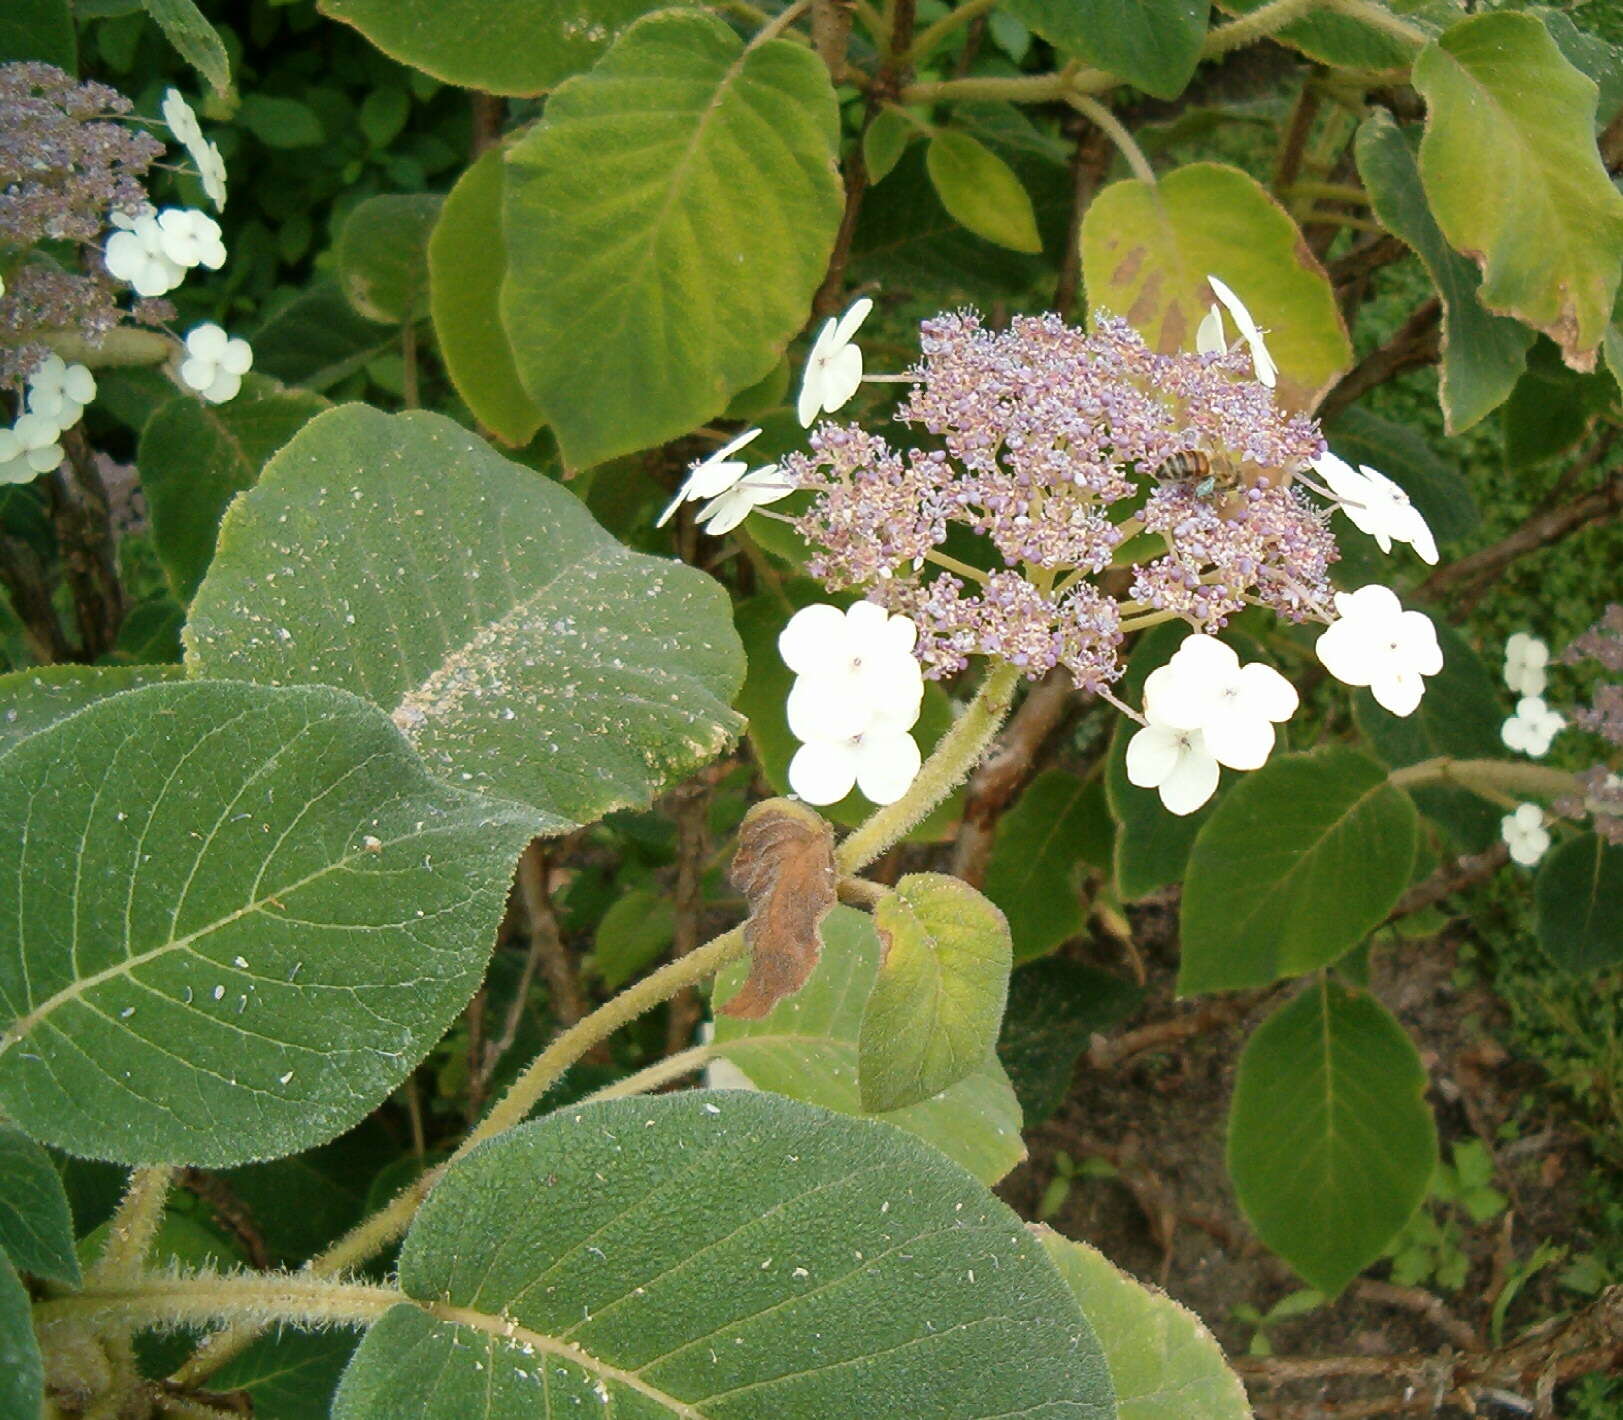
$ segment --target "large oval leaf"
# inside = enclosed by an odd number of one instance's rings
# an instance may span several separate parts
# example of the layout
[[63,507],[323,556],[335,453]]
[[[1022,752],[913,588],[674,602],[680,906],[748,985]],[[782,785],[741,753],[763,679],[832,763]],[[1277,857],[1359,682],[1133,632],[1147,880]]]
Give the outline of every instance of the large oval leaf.
[[882,945],[879,971],[864,1010],[859,1035],[859,1088],[865,1110],[888,1111],[927,1100],[978,1070],[995,1048],[1007,996],[1013,949],[1007,922],[998,907],[960,879],[942,874],[924,873],[907,875],[874,908],[873,923]]
[[19,1270],[73,1287],[81,1282],[79,1262],[75,1253],[72,1220],[62,1181],[46,1151],[18,1130],[0,1127],[0,1252],[8,1256]]
[[506,95],[533,96],[589,66],[624,26],[656,6],[661,0],[574,0],[568,4],[530,0],[320,0],[319,8],[331,18],[353,25],[390,57],[457,85]]
[[[728,1062],[742,1072],[749,1085],[850,1114],[863,1115],[857,1076],[858,1038],[865,1005],[879,969],[880,943],[868,917],[851,909],[837,906],[823,921],[824,950],[804,988],[778,1003],[764,1019],[750,1021],[726,1014],[716,1017],[714,1038]],[[1008,1078],[998,1061],[989,1059],[968,1076],[930,1100],[873,1117],[917,1134],[991,1185],[1025,1157],[1020,1110]],[[718,975],[714,997],[725,1001],[741,985],[748,967],[740,961]]]
[[1097,1249],[1039,1225],[1033,1229],[1081,1305],[1104,1350],[1111,1373],[1119,1420],[1251,1420],[1252,1412],[1243,1384],[1228,1366],[1221,1347],[1197,1315],[1161,1291],[1135,1281]]
[[727,704],[742,679],[743,661],[722,587],[694,569],[629,552],[603,531],[564,488],[504,459],[448,419],[424,411],[393,415],[354,404],[326,412],[303,429],[224,518],[217,557],[195,600],[185,637],[192,673],[273,683],[323,683],[349,689],[383,706],[434,770],[453,782],[519,799],[545,811],[553,831],[650,798],[661,784],[714,757],[741,725]]
[[1545,951],[1566,970],[1579,972],[1623,963],[1623,845],[1611,844],[1590,831],[1562,844],[1541,864],[1535,884],[1538,938]]
[[722,411],[733,395],[766,377],[802,325],[831,251],[844,200],[834,167],[838,116],[827,70],[811,49],[779,39],[748,49],[722,22],[702,14],[666,10],[632,25],[594,69],[557,89],[540,124],[510,149],[505,222],[509,267],[501,304],[522,380],[556,435],[567,466],[584,467],[676,437]]
[[43,1366],[31,1318],[31,1299],[9,1259],[0,1252],[0,1411],[20,1417],[42,1415],[44,1377]]
[[305,389],[284,389],[266,378],[250,376],[235,399],[218,406],[188,396],[171,400],[154,413],[142,430],[137,460],[150,511],[153,542],[172,590],[184,602],[193,597],[213,557],[221,517],[235,495],[253,486],[266,462],[310,419],[330,406],[326,398]]
[[1210,14],[1210,0],[1006,0],[1003,8],[1061,49],[1117,76],[1158,98],[1174,98],[1183,90],[1198,64]]
[[154,683],[182,679],[185,671],[179,666],[52,665],[0,676],[0,755],[19,742],[95,702],[115,694]]
[[1280,757],[1241,779],[1202,828],[1193,847],[1182,905],[1179,995],[1260,986],[1322,966],[1343,954],[1384,919],[1408,882],[1416,850],[1417,818],[1412,801],[1388,783],[1386,769],[1366,756],[1343,746]]
[[1328,980],[1309,987],[1267,1020],[1250,1038],[1240,1061],[1228,1129],[1228,1166],[1242,1207],[1260,1236],[1313,1286],[1332,1297],[1380,1254],[1423,1201],[1436,1161],[1436,1126],[1423,1097],[1427,1078],[1415,1048],[1399,1023],[1373,998]]
[[1515,317],[1552,336],[1574,369],[1591,370],[1619,287],[1623,241],[1623,196],[1614,187],[1594,141],[1597,85],[1570,64],[1534,15],[1500,12],[1473,16],[1453,26],[1421,52],[1413,68],[1413,83],[1427,101],[1428,120],[1418,157],[1430,209],[1451,245],[1483,266],[1482,301],[1489,309]]
[[1268,333],[1268,346],[1280,369],[1275,396],[1287,408],[1310,409],[1351,361],[1351,346],[1328,279],[1288,215],[1249,174],[1220,164],[1198,162],[1168,173],[1154,186],[1133,178],[1110,185],[1089,205],[1082,224],[1081,245],[1085,287],[1090,308],[1103,308],[1127,319],[1155,350],[1193,350],[1196,329],[1214,301],[1206,277],[1214,274],[1235,290]]
[[519,380],[514,354],[499,314],[500,292],[506,269],[506,251],[501,224],[505,164],[500,148],[491,148],[466,170],[446,197],[428,246],[430,306],[440,353],[455,388],[479,422],[512,446],[526,444],[541,426],[542,417]]
[[1476,265],[1449,247],[1426,202],[1415,153],[1404,133],[1384,110],[1377,110],[1360,126],[1356,143],[1357,167],[1379,221],[1417,253],[1438,291],[1443,310],[1440,399],[1448,433],[1459,434],[1507,399],[1523,370],[1534,333],[1518,321],[1486,311],[1477,297],[1482,280]]
[[340,1388],[334,1420],[500,1416],[506,1420],[608,1412],[649,1417],[756,1417],[1069,1415],[1104,1420],[1114,1413],[1105,1361],[1071,1293],[1013,1213],[950,1161],[900,1132],[769,1095],[699,1092],[570,1108],[484,1144],[444,1177],[418,1215],[401,1251],[399,1282],[412,1301],[395,1307],[368,1333]]
[[9,932],[0,947],[0,1105],[32,1137],[77,1154],[139,1165],[178,1161],[215,1167],[292,1152],[330,1138],[372,1110],[421,1058],[478,984],[504,904],[514,859],[536,826],[533,812],[446,786],[428,775],[381,711],[337,689],[188,683],[155,685],[102,700],[12,749],[0,787],[0,873]]

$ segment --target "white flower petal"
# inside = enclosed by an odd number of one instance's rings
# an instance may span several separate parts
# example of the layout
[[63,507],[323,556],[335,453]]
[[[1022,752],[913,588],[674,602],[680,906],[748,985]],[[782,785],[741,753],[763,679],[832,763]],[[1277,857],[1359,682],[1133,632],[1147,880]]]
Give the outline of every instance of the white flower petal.
[[1276,732],[1273,723],[1267,719],[1240,713],[1234,713],[1208,722],[1202,733],[1207,751],[1218,763],[1239,770],[1256,770],[1266,762],[1274,747]]
[[1185,750],[1181,733],[1161,725],[1152,724],[1137,731],[1129,741],[1126,752],[1125,766],[1129,782],[1141,788],[1155,788],[1175,770]]
[[1197,328],[1196,339],[1197,354],[1206,355],[1217,355],[1226,352],[1227,345],[1220,305],[1214,303]]
[[1373,673],[1374,652],[1367,630],[1356,620],[1344,616],[1331,624],[1315,643],[1315,651],[1320,661],[1333,676],[1344,684],[1357,687],[1369,685]]
[[892,803],[901,798],[916,777],[922,762],[920,750],[910,735],[870,732],[862,737],[855,756],[857,786],[869,800],[880,805]]
[[1407,717],[1418,707],[1424,691],[1424,684],[1420,674],[1400,670],[1384,672],[1370,682],[1370,690],[1377,702],[1390,712],[1401,717]]
[[807,803],[820,806],[838,802],[850,793],[856,782],[856,753],[849,744],[808,743],[801,746],[789,764],[788,777],[791,790]]
[[240,376],[246,374],[252,366],[253,354],[251,346],[247,340],[240,337],[232,337],[227,341],[225,349],[220,359],[221,368],[232,374]]
[[870,704],[857,694],[849,677],[837,675],[828,677],[802,676],[796,679],[787,698],[786,713],[789,726],[796,739],[805,742],[848,742],[868,729],[873,718]]
[[1219,780],[1219,768],[1216,760],[1202,750],[1191,748],[1181,758],[1174,770],[1159,786],[1159,794],[1164,806],[1175,815],[1185,816],[1198,810],[1214,793]]
[[846,618],[843,610],[830,604],[817,603],[797,611],[781,632],[777,642],[780,657],[791,670],[801,675],[824,674],[847,663],[845,640]]
[[855,346],[847,346],[828,359],[824,380],[823,405],[825,412],[832,413],[844,407],[856,393],[862,381],[863,361],[861,350]]
[[872,310],[874,303],[871,298],[863,297],[853,303],[840,317],[834,333],[833,341],[836,346],[848,345],[858,330]]
[[1292,684],[1274,668],[1260,662],[1244,665],[1240,673],[1244,688],[1244,705],[1251,711],[1275,722],[1282,722],[1289,719],[1299,707],[1299,696]]

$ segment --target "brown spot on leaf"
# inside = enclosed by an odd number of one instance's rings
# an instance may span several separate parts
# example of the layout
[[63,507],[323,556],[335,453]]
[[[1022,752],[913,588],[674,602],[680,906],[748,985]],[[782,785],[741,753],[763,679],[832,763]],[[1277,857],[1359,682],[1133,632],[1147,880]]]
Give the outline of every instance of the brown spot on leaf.
[[730,882],[744,894],[751,912],[742,929],[752,954],[748,976],[739,991],[719,1009],[725,1014],[747,1019],[761,1019],[782,999],[800,990],[817,964],[822,946],[820,923],[836,901],[833,831],[828,822],[808,807],[783,799],[772,799],[752,807],[741,825],[738,846],[729,873]]

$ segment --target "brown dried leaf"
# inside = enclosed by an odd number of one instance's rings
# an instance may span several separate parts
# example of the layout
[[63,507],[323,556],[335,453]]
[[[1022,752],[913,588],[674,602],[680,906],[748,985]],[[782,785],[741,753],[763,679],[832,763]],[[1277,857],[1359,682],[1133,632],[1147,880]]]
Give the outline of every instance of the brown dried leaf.
[[746,1019],[762,1019],[778,1001],[800,990],[819,961],[822,945],[820,924],[837,899],[832,825],[808,807],[783,799],[771,799],[754,806],[744,818],[729,876],[731,883],[744,894],[751,912],[742,929],[751,950],[750,972],[739,992],[718,1009],[723,1013]]

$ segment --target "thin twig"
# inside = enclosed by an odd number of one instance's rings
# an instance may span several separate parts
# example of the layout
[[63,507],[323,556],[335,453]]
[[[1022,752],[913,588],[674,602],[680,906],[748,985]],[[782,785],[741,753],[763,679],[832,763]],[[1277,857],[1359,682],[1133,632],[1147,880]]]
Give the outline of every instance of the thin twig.
[[44,481],[69,587],[72,592],[81,643],[80,658],[91,663],[113,648],[125,614],[125,599],[117,568],[116,542],[112,526],[108,494],[95,465],[95,456],[79,428],[65,432],[61,441],[68,457],[66,465]]
[[1390,922],[1423,910],[1459,892],[1486,881],[1508,862],[1508,846],[1503,842],[1496,842],[1482,853],[1465,855],[1441,866],[1421,882],[1407,890],[1388,915],[1385,921]]
[[72,659],[72,650],[54,605],[49,570],[35,549],[22,539],[0,534],[0,583],[9,598],[13,612],[21,624],[26,648],[35,661],[44,666]]
[[1084,215],[1109,165],[1112,147],[1105,133],[1078,113],[1074,121],[1078,129],[1070,162],[1072,190],[1066,237],[1053,299],[1054,309],[1062,316],[1068,316],[1075,306],[1080,290],[1081,267],[1080,236]]
[[839,84],[846,71],[846,58],[854,10],[853,0],[812,0],[811,31],[813,48],[826,67],[832,82]]
[[1156,176],[1152,165],[1130,132],[1107,106],[1090,96],[1072,93],[1065,96],[1067,102],[1102,130],[1112,141],[1125,159],[1136,178],[1152,186],[1156,185]]
[[1299,177],[1307,139],[1320,107],[1321,97],[1311,78],[1304,81],[1298,92],[1289,115],[1274,166],[1273,185],[1275,192],[1282,195]]
[[1262,1003],[1280,992],[1281,987],[1270,991],[1239,993],[1215,999],[1185,1013],[1141,1026],[1112,1037],[1096,1036],[1087,1054],[1088,1064],[1096,1070],[1109,1070],[1140,1054],[1164,1049],[1232,1025],[1245,1019]]
[[562,1026],[571,1026],[584,1017],[587,1007],[574,958],[563,941],[549,889],[550,868],[545,843],[536,839],[526,849],[519,861],[517,880],[526,915],[530,949],[517,993],[511,1001],[501,1035],[494,1044],[486,1066],[489,1071],[512,1044],[526,1007],[529,987],[538,963],[547,985],[552,1014]]
[[85,1277],[85,1286],[116,1285],[139,1274],[165,1215],[165,1205],[174,1173],[172,1166],[160,1165],[133,1169],[127,1190],[108,1226],[107,1236],[101,1255]]
[[[672,959],[679,959],[694,950],[701,942],[702,878],[707,851],[708,784],[701,778],[677,789],[671,797],[676,829],[676,878],[673,896],[674,913]],[[695,989],[688,986],[671,998],[667,1026],[666,1054],[671,1055],[688,1047],[703,1010]]]
[[1392,338],[1358,362],[1326,395],[1315,412],[1321,423],[1327,423],[1373,388],[1416,366],[1433,363],[1439,358],[1441,309],[1440,300],[1433,298],[1422,304]]

